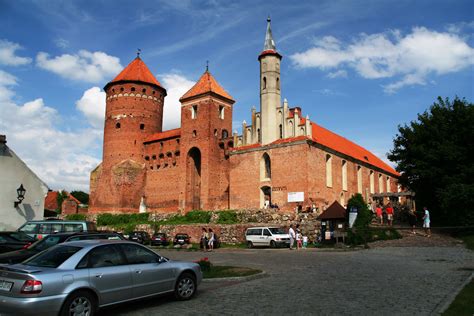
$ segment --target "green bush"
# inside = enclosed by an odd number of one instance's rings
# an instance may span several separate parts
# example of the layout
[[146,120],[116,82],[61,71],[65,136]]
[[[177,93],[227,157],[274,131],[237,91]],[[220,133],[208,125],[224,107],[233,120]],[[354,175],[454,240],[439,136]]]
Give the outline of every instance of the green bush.
[[365,244],[371,240],[371,235],[369,225],[371,222],[373,214],[368,208],[361,194],[355,194],[349,199],[347,207],[348,211],[352,208],[357,208],[358,214],[356,219],[352,228],[348,233],[348,243],[354,245]]
[[97,226],[111,226],[115,227],[116,225],[133,224],[137,225],[138,224],[145,224],[149,222],[149,213],[125,214],[111,214],[105,213],[97,215]]
[[86,220],[86,215],[84,214],[68,214],[70,215],[66,215],[65,219],[68,220]]
[[219,216],[217,222],[219,224],[235,224],[239,222],[238,219],[237,213],[234,211],[229,211],[221,211],[219,212]]
[[211,212],[207,211],[190,211],[183,216],[181,215],[176,215],[172,217],[167,220],[161,221],[158,223],[161,225],[170,225],[189,224],[202,223],[206,224],[210,222],[211,216]]

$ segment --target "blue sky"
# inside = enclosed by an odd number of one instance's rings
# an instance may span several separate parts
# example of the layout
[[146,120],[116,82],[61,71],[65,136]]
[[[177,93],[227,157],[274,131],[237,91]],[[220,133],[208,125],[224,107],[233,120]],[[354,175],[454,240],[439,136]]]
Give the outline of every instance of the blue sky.
[[0,133],[7,135],[8,145],[53,189],[88,190],[90,171],[101,161],[104,106],[103,86],[134,58],[137,47],[142,49],[142,58],[166,89],[164,129],[174,128],[179,126],[179,99],[202,74],[208,59],[211,73],[234,98],[234,128],[240,132],[242,120],[250,120],[250,110],[253,105],[259,107],[259,69],[257,57],[263,47],[267,15],[271,16],[273,34],[278,51],[283,55],[281,71],[282,97],[287,98],[290,106],[300,106],[311,120],[365,147],[384,159],[390,149],[399,124],[406,124],[429,107],[439,97],[464,97],[471,102],[473,97],[474,31],[474,3],[470,1],[179,1],[0,1]]

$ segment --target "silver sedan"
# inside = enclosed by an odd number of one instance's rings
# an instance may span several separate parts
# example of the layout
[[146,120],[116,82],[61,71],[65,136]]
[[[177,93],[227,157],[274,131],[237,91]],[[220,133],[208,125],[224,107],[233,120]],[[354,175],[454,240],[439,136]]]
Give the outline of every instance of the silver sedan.
[[78,241],[61,244],[44,251],[20,264],[10,265],[0,265],[0,315],[42,314],[49,315],[78,315],[91,316],[101,307],[133,300],[150,297],[155,295],[173,292],[177,300],[186,300],[193,297],[202,278],[200,267],[197,263],[172,261],[157,254],[145,247],[136,243],[116,240],[93,240],[89,241]]

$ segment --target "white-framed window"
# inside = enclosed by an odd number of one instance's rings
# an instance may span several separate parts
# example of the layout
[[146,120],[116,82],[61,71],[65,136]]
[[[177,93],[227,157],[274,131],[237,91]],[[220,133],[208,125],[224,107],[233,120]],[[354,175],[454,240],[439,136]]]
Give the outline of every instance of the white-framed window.
[[375,189],[374,176],[374,171],[372,170],[371,169],[369,177],[370,183],[370,192],[371,194],[375,193]]
[[358,193],[360,193],[362,194],[363,187],[362,178],[362,168],[361,166],[357,166],[357,187]]
[[332,187],[332,156],[328,154],[326,156],[326,183],[327,187]]
[[197,117],[197,105],[193,105],[191,108],[191,117],[192,119],[196,119]]
[[342,176],[342,189],[345,191],[347,191],[348,187],[347,178],[347,162],[344,160],[342,160],[341,172]]
[[383,178],[382,174],[379,174],[378,179],[379,193],[383,193]]
[[224,119],[224,115],[225,109],[224,111],[224,106],[220,105],[219,108],[219,117],[220,119]]
[[386,178],[386,192],[391,192],[391,189],[390,178],[388,175]]

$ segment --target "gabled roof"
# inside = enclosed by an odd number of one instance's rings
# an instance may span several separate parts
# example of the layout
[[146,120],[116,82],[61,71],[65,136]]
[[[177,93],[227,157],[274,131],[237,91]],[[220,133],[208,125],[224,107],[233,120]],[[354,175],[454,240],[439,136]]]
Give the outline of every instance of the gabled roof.
[[107,84],[108,85],[115,82],[128,81],[135,81],[147,83],[155,85],[163,88],[156,78],[149,69],[146,65],[141,59],[140,57],[136,57],[133,61],[118,74],[112,81]]
[[401,176],[398,172],[391,167],[369,151],[362,147],[352,142],[347,139],[332,132],[320,126],[313,122],[311,122],[312,128],[312,137],[315,142],[339,152],[357,159],[361,161],[369,164],[379,168],[396,176]]
[[48,210],[56,210],[59,208],[57,203],[58,191],[48,191],[46,196],[45,199],[44,208]]
[[181,135],[181,129],[179,128],[175,128],[177,129],[174,129],[157,133],[151,135],[147,137],[144,141],[144,143],[152,142],[156,141],[161,140],[178,137]]
[[180,98],[180,103],[187,99],[198,96],[206,94],[210,94],[212,93],[220,96],[233,102],[235,102],[233,98],[222,88],[216,80],[211,74],[207,69],[199,79],[195,85]]
[[343,206],[336,201],[334,201],[323,213],[319,215],[317,219],[320,220],[341,219],[345,219],[346,217],[346,211]]

